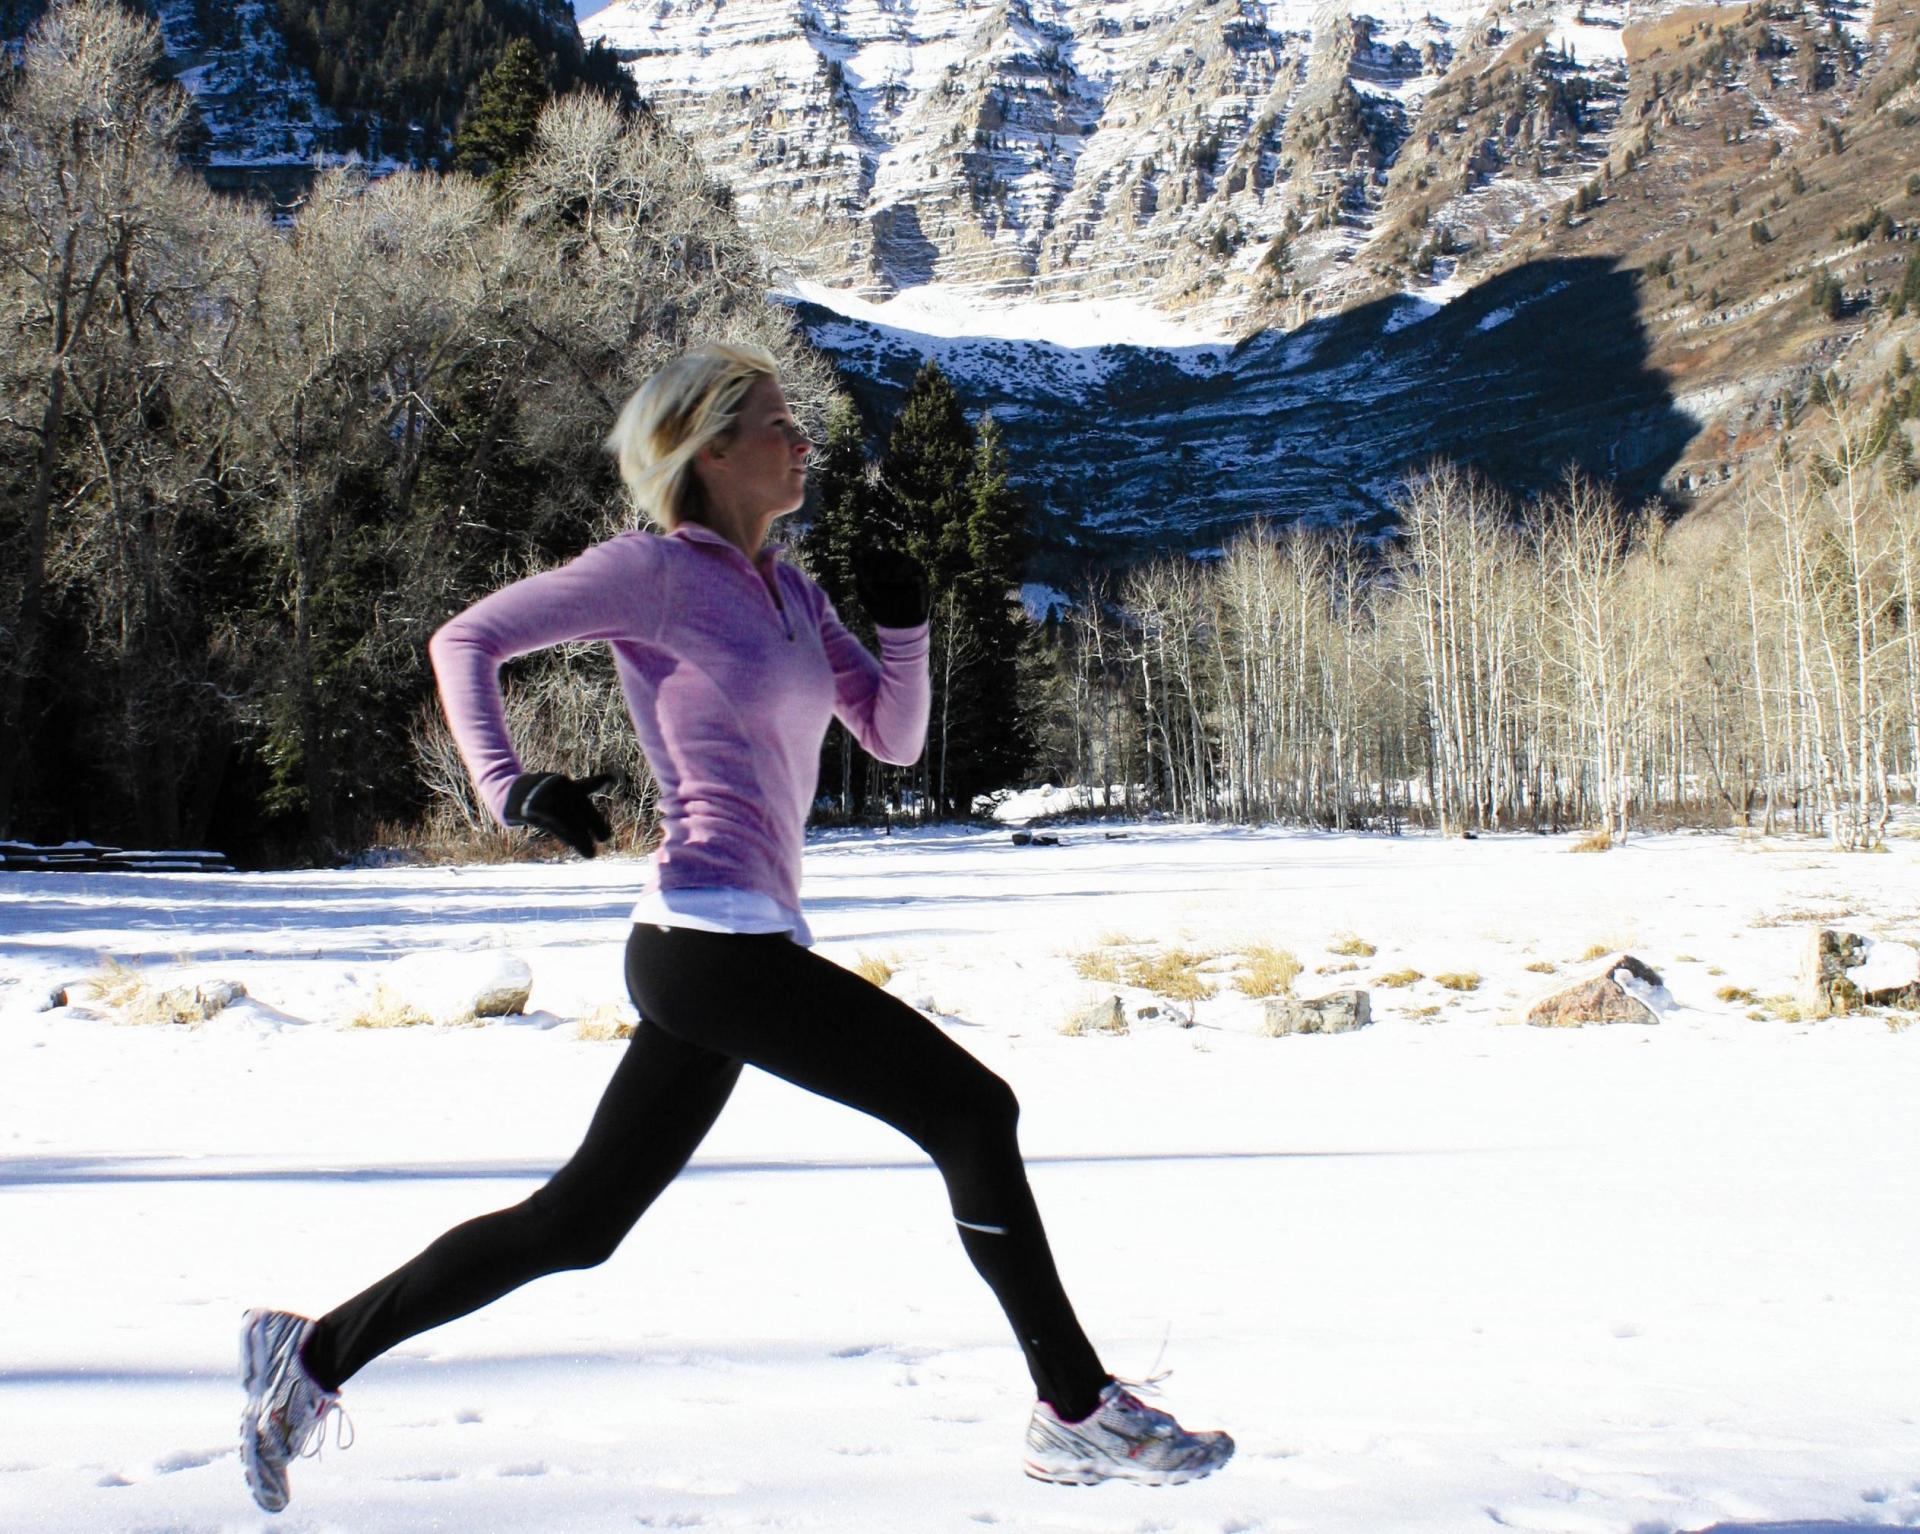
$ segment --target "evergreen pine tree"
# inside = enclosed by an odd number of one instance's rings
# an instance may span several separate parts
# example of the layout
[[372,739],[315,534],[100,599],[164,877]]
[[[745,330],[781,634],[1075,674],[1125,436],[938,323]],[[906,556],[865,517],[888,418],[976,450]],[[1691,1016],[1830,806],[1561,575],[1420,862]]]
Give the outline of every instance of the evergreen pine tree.
[[937,363],[929,360],[916,375],[891,432],[880,470],[903,519],[898,546],[925,564],[935,593],[949,588],[966,567],[967,482],[975,441],[956,392]]
[[825,441],[811,456],[808,476],[815,505],[812,516],[798,542],[802,561],[848,624],[853,626],[853,557],[863,535],[861,510],[866,486],[866,466],[863,427],[856,407],[846,396],[837,396],[828,408]]
[[969,664],[955,680],[949,706],[942,793],[948,813],[968,813],[975,795],[1011,784],[1023,773],[1031,757],[1032,737],[1021,705],[1020,660],[1032,632],[1017,594],[1028,546],[1026,504],[1010,485],[1003,436],[990,413],[980,418],[972,461],[964,488],[968,511],[965,526],[965,562],[950,591],[968,648]]
[[509,174],[532,146],[539,114],[551,97],[540,55],[526,38],[517,38],[511,42],[499,62],[477,83],[454,139],[453,152],[457,167],[485,177],[497,196],[503,191]]

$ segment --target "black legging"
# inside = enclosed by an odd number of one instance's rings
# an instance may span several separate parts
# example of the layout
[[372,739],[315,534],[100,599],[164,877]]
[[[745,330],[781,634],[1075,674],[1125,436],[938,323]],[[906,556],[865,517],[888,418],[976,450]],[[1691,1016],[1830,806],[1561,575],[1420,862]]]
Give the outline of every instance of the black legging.
[[641,1021],[578,1149],[550,1181],[520,1204],[459,1225],[391,1274],[320,1320],[302,1355],[317,1383],[332,1389],[403,1339],[463,1315],[540,1275],[602,1263],[686,1162],[716,1119],[745,1063],[881,1119],[922,1146],[942,1173],[963,1246],[1008,1315],[1040,1396],[1071,1421],[1092,1410],[1107,1379],[1061,1287],[1016,1143],[1018,1106],[1011,1089],[923,1017],[882,990],[780,935],[736,935],[636,924],[627,948],[627,982]]

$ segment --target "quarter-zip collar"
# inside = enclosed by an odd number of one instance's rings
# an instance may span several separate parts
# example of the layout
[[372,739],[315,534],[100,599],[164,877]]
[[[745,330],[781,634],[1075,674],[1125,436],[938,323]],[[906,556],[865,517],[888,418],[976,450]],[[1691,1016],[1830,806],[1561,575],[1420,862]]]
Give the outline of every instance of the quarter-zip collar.
[[664,536],[685,542],[714,547],[754,570],[789,643],[795,642],[796,637],[786,605],[779,593],[777,568],[780,549],[771,542],[764,544],[756,557],[750,560],[738,546],[699,522],[683,521]]

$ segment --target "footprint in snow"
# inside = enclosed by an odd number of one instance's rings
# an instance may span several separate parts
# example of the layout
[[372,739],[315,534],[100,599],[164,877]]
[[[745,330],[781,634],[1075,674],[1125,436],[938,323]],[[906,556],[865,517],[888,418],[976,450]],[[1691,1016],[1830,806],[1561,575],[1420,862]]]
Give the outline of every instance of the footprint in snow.
[[97,1487],[105,1489],[130,1487],[135,1483],[117,1473],[109,1473],[100,1477],[95,1483]]
[[182,1450],[156,1462],[155,1468],[158,1473],[167,1474],[198,1468],[211,1464],[214,1460],[234,1451],[223,1448],[211,1450]]
[[496,1473],[500,1478],[519,1478],[543,1476],[549,1473],[549,1466],[543,1462],[534,1461],[522,1464],[501,1467]]
[[390,1479],[400,1482],[444,1482],[458,1479],[459,1473],[453,1470],[426,1470],[393,1475]]

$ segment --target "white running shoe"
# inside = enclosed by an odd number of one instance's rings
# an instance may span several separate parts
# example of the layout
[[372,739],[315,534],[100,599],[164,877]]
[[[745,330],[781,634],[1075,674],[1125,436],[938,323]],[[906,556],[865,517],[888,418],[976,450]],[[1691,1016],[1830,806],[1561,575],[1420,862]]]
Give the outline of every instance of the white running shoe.
[[245,1312],[241,1336],[241,1371],[247,1398],[240,1425],[240,1451],[247,1484],[257,1504],[269,1514],[283,1510],[289,1499],[287,1468],[292,1459],[318,1452],[326,1416],[338,1406],[339,1394],[322,1389],[307,1373],[298,1353],[315,1323],[306,1318],[286,1312],[256,1309]]
[[1036,1403],[1027,1433],[1026,1474],[1038,1480],[1061,1485],[1091,1485],[1110,1479],[1149,1485],[1177,1484],[1203,1477],[1224,1466],[1234,1453],[1233,1439],[1221,1431],[1194,1433],[1183,1428],[1170,1414],[1147,1405],[1116,1380],[1103,1389],[1097,1409],[1080,1422],[1063,1422],[1046,1401]]

